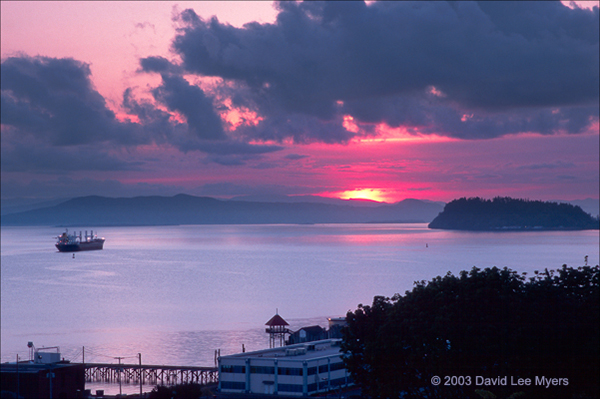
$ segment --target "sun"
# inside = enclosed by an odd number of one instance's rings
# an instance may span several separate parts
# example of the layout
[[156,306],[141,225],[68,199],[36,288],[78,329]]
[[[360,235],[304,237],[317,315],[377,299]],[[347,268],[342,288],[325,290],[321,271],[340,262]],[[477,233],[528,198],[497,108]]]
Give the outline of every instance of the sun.
[[344,191],[339,194],[339,198],[344,199],[357,199],[370,200],[380,202],[385,202],[385,194],[382,190],[378,189],[370,188],[365,188],[363,189],[357,189]]

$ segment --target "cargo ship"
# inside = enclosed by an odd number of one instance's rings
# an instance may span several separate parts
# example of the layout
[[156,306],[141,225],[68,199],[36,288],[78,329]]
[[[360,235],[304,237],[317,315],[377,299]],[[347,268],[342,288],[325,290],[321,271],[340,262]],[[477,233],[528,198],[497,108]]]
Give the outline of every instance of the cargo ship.
[[94,234],[92,229],[89,236],[86,229],[84,236],[80,230],[79,235],[69,233],[67,229],[63,234],[57,237],[58,240],[55,247],[61,252],[73,252],[91,250],[101,250],[105,241],[104,237],[98,237]]

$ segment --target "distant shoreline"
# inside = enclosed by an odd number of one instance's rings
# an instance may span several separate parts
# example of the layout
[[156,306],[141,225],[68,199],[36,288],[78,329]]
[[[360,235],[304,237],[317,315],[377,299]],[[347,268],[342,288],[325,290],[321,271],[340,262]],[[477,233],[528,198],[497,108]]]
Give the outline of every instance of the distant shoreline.
[[10,214],[2,215],[1,225],[88,226],[131,226],[257,224],[295,224],[299,225],[329,223],[429,223],[443,208],[443,204],[411,199],[405,200],[398,203],[360,206],[343,202],[338,204],[307,202],[259,202],[224,200],[207,197],[197,197],[182,194],[171,197],[158,197],[112,198],[95,196],[75,198],[56,205]]

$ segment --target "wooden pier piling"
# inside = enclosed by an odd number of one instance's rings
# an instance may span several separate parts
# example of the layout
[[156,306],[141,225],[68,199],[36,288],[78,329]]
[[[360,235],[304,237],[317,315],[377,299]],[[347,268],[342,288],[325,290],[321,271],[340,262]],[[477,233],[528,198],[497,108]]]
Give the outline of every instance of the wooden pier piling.
[[133,384],[151,384],[172,385],[184,383],[188,383],[209,384],[218,383],[218,368],[212,367],[176,366],[154,365],[124,364],[85,363],[85,376],[86,382],[119,382]]

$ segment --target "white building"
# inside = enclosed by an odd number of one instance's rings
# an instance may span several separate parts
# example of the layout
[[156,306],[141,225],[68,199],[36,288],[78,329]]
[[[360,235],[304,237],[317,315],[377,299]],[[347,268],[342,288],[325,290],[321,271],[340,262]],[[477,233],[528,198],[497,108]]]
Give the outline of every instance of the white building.
[[341,356],[340,347],[341,339],[328,339],[276,348],[219,357],[219,391],[226,393],[241,393],[272,394],[305,396],[351,385],[352,381],[350,375],[344,366]]

